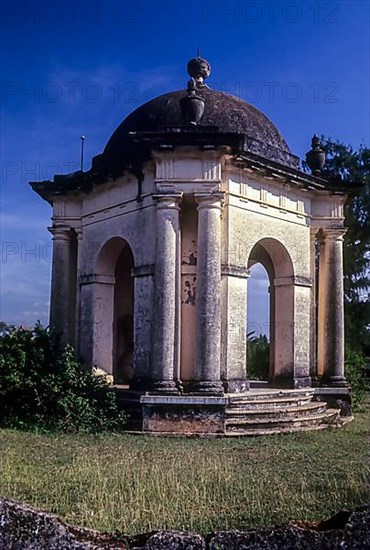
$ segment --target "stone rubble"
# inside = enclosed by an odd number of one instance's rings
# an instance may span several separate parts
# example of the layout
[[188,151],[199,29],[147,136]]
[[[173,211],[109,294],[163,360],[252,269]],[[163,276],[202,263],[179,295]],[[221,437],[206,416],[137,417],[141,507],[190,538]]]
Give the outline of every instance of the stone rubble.
[[155,550],[295,550],[364,550],[370,548],[370,503],[350,511],[341,511],[329,519],[314,524],[292,523],[280,527],[250,530],[244,532],[236,530],[217,531],[204,538],[198,534],[175,531],[163,531],[135,536],[100,533],[91,530],[69,526],[55,516],[34,509],[28,506],[6,498],[0,498],[0,550]]

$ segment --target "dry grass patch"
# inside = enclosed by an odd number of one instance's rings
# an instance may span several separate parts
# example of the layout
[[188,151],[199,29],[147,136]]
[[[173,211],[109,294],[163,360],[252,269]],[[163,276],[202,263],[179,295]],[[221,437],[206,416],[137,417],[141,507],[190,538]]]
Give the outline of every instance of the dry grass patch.
[[248,439],[229,440],[179,439],[140,437],[112,434],[100,436],[39,434],[7,430],[0,431],[0,493],[57,514],[69,522],[95,529],[133,533],[169,528],[206,532],[233,527],[241,529],[285,522],[293,519],[305,521],[324,518],[340,509],[360,505],[369,499],[369,466],[368,445],[370,409],[357,415],[355,421],[341,429]]

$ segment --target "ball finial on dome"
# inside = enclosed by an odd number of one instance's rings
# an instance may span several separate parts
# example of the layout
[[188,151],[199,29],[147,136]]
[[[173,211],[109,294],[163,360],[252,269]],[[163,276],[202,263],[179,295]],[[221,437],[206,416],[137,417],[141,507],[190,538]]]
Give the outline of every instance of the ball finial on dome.
[[204,79],[208,78],[211,72],[211,67],[207,60],[200,57],[200,52],[198,48],[198,53],[197,57],[190,60],[187,65],[187,69],[189,76],[195,80],[196,84],[200,87],[204,86]]

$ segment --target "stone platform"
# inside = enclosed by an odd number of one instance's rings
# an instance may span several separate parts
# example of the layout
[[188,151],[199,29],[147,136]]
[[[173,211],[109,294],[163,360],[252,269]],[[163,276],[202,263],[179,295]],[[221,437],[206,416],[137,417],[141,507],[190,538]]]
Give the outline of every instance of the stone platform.
[[[135,433],[162,435],[225,437],[252,436],[285,433],[310,430],[320,430],[330,426],[339,426],[353,419],[349,407],[340,403],[348,403],[349,391],[343,389],[343,400],[333,401],[335,395],[330,391],[325,393],[324,389],[307,388],[301,389],[271,389],[264,387],[238,393],[226,394],[222,397],[191,395],[167,395],[143,394],[121,389],[117,391],[119,402],[128,412],[130,416],[128,431]],[[323,397],[328,394],[332,402],[329,408]]]

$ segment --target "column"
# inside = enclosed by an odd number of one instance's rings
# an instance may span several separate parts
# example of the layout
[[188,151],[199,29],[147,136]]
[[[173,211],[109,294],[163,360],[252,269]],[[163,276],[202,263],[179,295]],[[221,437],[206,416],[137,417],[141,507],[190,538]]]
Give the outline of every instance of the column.
[[82,265],[83,245],[83,232],[82,227],[78,228],[74,228],[77,236],[77,272],[76,295],[76,318],[75,341],[75,347],[76,355],[78,358],[80,351],[80,331],[81,303],[81,288],[80,281]]
[[317,296],[316,259],[317,250],[316,249],[318,227],[310,227],[310,269],[312,285],[311,290],[310,322],[310,374],[313,386],[318,384],[317,367]]
[[63,345],[70,343],[75,344],[70,341],[70,335],[73,331],[70,326],[70,298],[71,294],[70,283],[71,255],[71,228],[64,225],[55,225],[47,229],[52,233],[53,247],[52,270],[51,289],[50,312],[50,326],[57,330],[61,337],[61,341]]
[[324,228],[321,233],[319,280],[319,317],[318,321],[319,327],[318,335],[319,341],[319,371],[324,381],[333,386],[347,386],[344,374],[344,297],[343,274],[343,239],[346,229],[342,228]]
[[311,357],[311,300],[312,286],[310,278],[295,276],[295,283],[293,288],[294,292],[294,315],[293,330],[294,352],[294,388],[299,388],[310,387],[312,383],[310,375]]
[[155,195],[156,205],[156,257],[154,277],[153,339],[153,378],[155,390],[166,393],[178,393],[174,379],[174,370],[177,363],[175,339],[177,338],[177,326],[176,317],[178,308],[177,303],[178,252],[179,214],[179,204],[182,194],[167,194]]
[[107,275],[87,274],[80,277],[80,299],[81,303],[80,316],[80,340],[79,353],[81,358],[88,367],[96,366],[104,371],[108,374],[113,374],[113,331],[114,309],[114,299],[115,277]]
[[196,194],[195,198],[198,204],[198,254],[197,277],[196,322],[197,339],[196,344],[196,363],[195,367],[196,377],[194,388],[198,392],[218,395],[223,393],[220,370],[221,332],[221,201],[223,197],[222,193],[215,194]]
[[221,377],[225,391],[230,392],[239,392],[249,389],[249,384],[247,380],[247,337],[247,320],[246,315],[247,293],[247,282],[250,275],[249,271],[244,265],[222,265],[221,292],[222,299],[221,302],[222,312],[221,329]]
[[134,378],[130,383],[130,388],[145,391],[151,389],[152,383],[151,347],[152,345],[152,319],[156,309],[153,301],[154,291],[154,264],[146,264],[148,265],[135,266],[132,270],[132,275],[134,278]]

